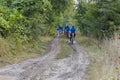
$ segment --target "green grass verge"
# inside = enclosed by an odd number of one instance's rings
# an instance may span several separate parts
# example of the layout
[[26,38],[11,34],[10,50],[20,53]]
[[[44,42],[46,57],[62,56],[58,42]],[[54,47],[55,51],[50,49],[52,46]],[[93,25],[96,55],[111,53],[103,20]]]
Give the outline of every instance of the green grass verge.
[[98,41],[84,36],[78,35],[76,39],[79,44],[88,52],[88,56],[90,57],[88,57],[90,61],[90,63],[87,69],[88,80],[117,80],[116,77],[119,69],[117,68],[116,67],[115,61],[114,61],[116,57],[114,56],[116,55],[113,55],[117,53],[111,53],[110,51],[109,54],[106,50],[106,48],[101,48],[102,45],[103,47],[102,43],[99,43]]
[[42,37],[44,36],[40,37],[37,41],[32,40],[32,41],[28,43],[20,44],[16,46],[15,42],[13,40],[15,39],[9,38],[6,39],[0,38],[0,67],[10,64],[16,63],[27,59],[39,56],[43,53],[48,49],[48,43],[54,38],[47,36]]
[[61,46],[60,50],[61,52],[57,55],[56,59],[62,59],[68,57],[69,57],[69,56],[72,52],[72,50],[70,46],[68,44],[68,40],[66,38],[62,37],[60,39],[60,46]]

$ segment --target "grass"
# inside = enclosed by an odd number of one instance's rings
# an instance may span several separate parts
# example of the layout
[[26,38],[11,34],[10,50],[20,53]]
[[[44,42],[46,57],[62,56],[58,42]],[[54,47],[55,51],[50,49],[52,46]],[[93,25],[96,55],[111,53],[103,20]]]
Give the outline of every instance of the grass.
[[120,42],[120,41],[117,40],[119,39],[114,38],[116,39],[107,40],[107,39],[100,43],[99,41],[83,36],[80,36],[76,38],[79,44],[88,52],[90,63],[87,70],[88,72],[88,80],[120,80],[120,49],[117,48],[120,47],[120,45],[117,44]]
[[66,38],[62,37],[60,39],[61,51],[60,49],[61,52],[57,55],[56,59],[62,59],[68,57],[69,57],[69,56],[72,52],[72,50],[70,46],[68,44],[68,40]]
[[13,38],[10,38],[4,39],[0,37],[0,67],[10,64],[16,63],[24,60],[27,59],[39,56],[47,50],[48,46],[48,43],[54,38],[47,36],[41,36],[37,41],[33,40],[31,40],[33,41],[28,43],[26,42],[23,44],[18,45],[20,46],[16,46],[16,44]]

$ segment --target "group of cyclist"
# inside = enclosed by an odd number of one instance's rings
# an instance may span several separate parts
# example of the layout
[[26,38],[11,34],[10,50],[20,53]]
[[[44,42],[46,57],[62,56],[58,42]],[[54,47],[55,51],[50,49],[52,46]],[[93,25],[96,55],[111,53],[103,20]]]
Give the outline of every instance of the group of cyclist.
[[76,28],[73,26],[68,25],[66,24],[65,26],[59,25],[57,28],[57,36],[61,36],[59,35],[64,34],[68,40],[69,38],[70,42],[73,36],[75,39],[76,34]]

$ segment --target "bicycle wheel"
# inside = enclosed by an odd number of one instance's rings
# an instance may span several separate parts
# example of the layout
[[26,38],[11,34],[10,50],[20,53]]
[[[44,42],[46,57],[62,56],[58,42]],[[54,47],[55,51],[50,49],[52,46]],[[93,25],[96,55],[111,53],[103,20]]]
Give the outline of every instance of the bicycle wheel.
[[73,35],[71,39],[71,44],[73,44]]

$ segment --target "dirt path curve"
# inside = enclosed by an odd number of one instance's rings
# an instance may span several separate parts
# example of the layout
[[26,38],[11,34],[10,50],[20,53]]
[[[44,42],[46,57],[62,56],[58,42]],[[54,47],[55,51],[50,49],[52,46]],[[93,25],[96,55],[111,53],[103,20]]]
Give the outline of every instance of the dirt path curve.
[[87,56],[86,52],[81,49],[77,43],[71,46],[71,50],[72,48],[73,50],[72,54],[68,57],[64,59],[58,59],[60,60],[55,59],[56,56],[59,52],[60,47],[59,44],[59,39],[57,38],[55,38],[52,42],[50,46],[50,48],[49,52],[45,55],[41,57],[36,58],[27,60],[23,62],[16,64],[10,65],[0,69],[0,80],[86,80],[86,70],[87,66],[89,63],[87,59]]

